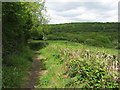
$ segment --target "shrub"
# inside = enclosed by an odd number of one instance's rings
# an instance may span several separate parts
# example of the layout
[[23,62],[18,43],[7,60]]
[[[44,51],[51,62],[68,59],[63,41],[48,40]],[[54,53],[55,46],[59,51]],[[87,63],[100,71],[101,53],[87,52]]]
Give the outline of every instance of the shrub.
[[[113,79],[114,75],[118,75],[117,76],[119,75],[115,73],[115,70],[113,74],[110,74],[110,72],[112,72],[110,68],[112,64],[108,63],[113,59],[109,59],[108,62],[104,61],[105,60],[109,58],[103,59],[105,58],[101,58],[100,52],[99,54],[99,58],[95,56],[98,56],[94,53],[89,51],[79,51],[82,52],[78,54],[78,52],[74,51],[70,52],[71,51],[67,51],[67,53],[70,53],[69,56],[68,55],[66,59],[65,57],[66,63],[67,69],[66,67],[67,72],[66,74],[68,75],[68,79],[65,80],[66,84],[66,87],[71,87],[88,88],[118,88],[119,86],[119,82],[118,84],[116,80]],[[68,81],[70,77],[71,80],[68,83]],[[91,59],[89,56],[89,55],[93,57]],[[76,52],[76,54],[74,53]]]

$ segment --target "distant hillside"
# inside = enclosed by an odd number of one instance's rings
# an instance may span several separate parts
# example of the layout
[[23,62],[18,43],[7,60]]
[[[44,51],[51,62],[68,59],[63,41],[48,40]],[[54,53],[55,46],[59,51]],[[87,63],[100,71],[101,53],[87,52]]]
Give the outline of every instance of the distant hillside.
[[109,22],[106,23],[92,22],[93,23],[89,22],[90,23],[86,22],[82,23],[84,22],[80,23],[72,23],[58,24],[50,24],[51,29],[50,27],[51,32],[71,32],[69,33],[74,32],[79,32],[77,33],[82,32],[118,32],[118,23],[107,23]]
[[57,24],[49,24],[49,34],[47,34],[46,38],[49,40],[66,40],[74,42],[83,43],[89,45],[103,47],[118,48],[118,23],[108,23],[107,21],[107,23],[89,22],[85,22],[83,23],[73,23]]

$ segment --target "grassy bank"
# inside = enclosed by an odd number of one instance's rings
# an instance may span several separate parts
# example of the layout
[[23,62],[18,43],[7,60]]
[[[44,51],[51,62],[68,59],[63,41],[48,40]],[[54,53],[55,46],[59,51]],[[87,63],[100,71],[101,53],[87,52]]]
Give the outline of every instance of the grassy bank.
[[65,41],[40,41],[36,40],[38,41],[31,41],[35,43],[40,43],[40,42],[44,43],[44,42],[49,44],[44,48],[40,50],[41,54],[41,56],[45,57],[47,59],[43,59],[42,61],[46,70],[48,70],[48,72],[44,75],[39,78],[39,84],[35,87],[40,88],[82,88],[118,88],[119,86],[119,84],[116,79],[119,75],[117,71],[119,65],[117,64],[119,63],[117,57],[118,50],[114,49],[102,48],[98,47],[94,47],[82,44]]
[[3,63],[3,67],[2,71],[3,69],[2,75],[3,73],[2,87],[7,88],[22,88],[26,87],[26,89],[29,81],[29,74],[32,67],[32,62],[33,52],[31,51],[29,47],[23,47],[25,48],[21,48],[23,49],[17,53],[7,57],[6,56]]

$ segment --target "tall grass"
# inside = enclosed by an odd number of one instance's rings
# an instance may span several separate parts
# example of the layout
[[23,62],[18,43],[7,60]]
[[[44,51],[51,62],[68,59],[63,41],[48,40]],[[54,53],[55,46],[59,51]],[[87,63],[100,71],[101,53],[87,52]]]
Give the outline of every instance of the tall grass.
[[18,88],[27,87],[27,86],[29,79],[28,77],[32,66],[32,61],[33,53],[30,49],[29,47],[26,47],[22,48],[22,50],[15,54],[4,58],[6,59],[2,61],[4,61],[3,65],[3,69],[1,70],[3,70],[2,75],[3,73],[2,87],[7,88]]
[[[82,44],[74,43],[66,41],[53,41],[55,42],[49,41],[44,41],[49,43],[49,45],[41,50],[40,49],[41,55],[42,55],[48,59],[42,61],[45,63],[45,66],[48,71],[46,74],[39,78],[40,83],[36,86],[40,88],[42,87],[47,88],[65,88],[63,87],[70,88],[117,88],[119,87],[119,83],[117,82],[117,78],[119,78],[119,71],[118,73],[119,66],[118,57],[117,55],[118,51],[114,49],[111,49],[94,47]],[[38,42],[40,41],[35,41]]]
[[63,87],[64,83],[64,78],[63,80],[62,74],[64,73],[64,69],[62,69],[63,63],[58,62],[60,61],[59,54],[59,53],[56,48],[58,47],[52,48],[50,48],[48,44],[48,47],[46,47],[41,50],[40,50],[42,57],[46,57],[48,58],[41,61],[43,62],[45,66],[44,66],[48,72],[44,75],[39,77],[39,84],[35,87],[38,88],[56,88]]

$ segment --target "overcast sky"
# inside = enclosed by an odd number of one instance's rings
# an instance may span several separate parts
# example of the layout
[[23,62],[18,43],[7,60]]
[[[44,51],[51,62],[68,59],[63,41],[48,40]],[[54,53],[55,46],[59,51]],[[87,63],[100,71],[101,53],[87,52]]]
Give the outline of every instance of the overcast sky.
[[117,22],[118,20],[118,1],[120,0],[46,0],[46,6],[49,16],[50,14],[51,19],[49,23],[52,24],[66,23],[75,22]]

